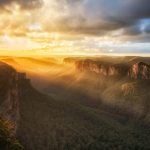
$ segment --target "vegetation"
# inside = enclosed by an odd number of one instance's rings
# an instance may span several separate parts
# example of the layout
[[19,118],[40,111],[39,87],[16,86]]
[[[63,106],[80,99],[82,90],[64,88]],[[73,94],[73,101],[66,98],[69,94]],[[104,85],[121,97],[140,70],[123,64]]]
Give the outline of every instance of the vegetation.
[[[39,78],[39,77],[32,76],[33,82],[35,79],[38,86],[33,85],[44,93],[38,92],[30,83],[25,80],[18,85],[19,95],[18,99],[20,105],[16,105],[19,109],[17,125],[17,137],[26,150],[150,150],[150,128],[149,123],[150,119],[149,86],[150,81],[131,81],[127,79],[117,78],[99,78],[99,75],[93,74],[88,72],[75,74],[74,76],[71,74],[67,75],[64,69],[63,73],[55,78],[49,79],[52,75],[47,72],[46,84],[43,77]],[[2,130],[5,125],[7,136],[1,136],[3,140],[1,141],[6,141],[6,144],[0,144],[4,147],[0,148],[5,150],[5,146],[9,150],[13,150],[14,146],[17,150],[22,148],[12,133],[12,124],[6,123],[2,119]],[[9,79],[12,76],[6,76],[8,72],[1,71],[2,76],[0,78],[3,81],[0,81],[0,95],[5,102],[5,98],[3,95],[7,96],[7,92],[9,89]],[[130,113],[126,113],[127,110],[138,110],[135,116]],[[6,82],[7,84],[6,88],[5,88]],[[42,82],[43,88],[41,85]]]
[[[45,96],[39,93],[32,88],[27,88],[22,92],[21,111],[21,122],[19,130],[21,140],[27,149],[32,150],[70,150],[135,150],[146,150],[150,149],[150,130],[149,126],[142,126],[140,121],[133,121],[132,118],[128,118],[128,117],[104,110],[102,107],[96,108],[91,105],[89,105],[85,102],[80,103],[79,100],[75,102],[71,100],[58,100],[60,99],[55,100],[51,98]],[[84,97],[81,98],[84,99]]]
[[13,134],[14,127],[12,123],[1,118],[0,119],[0,150],[23,150],[23,147],[18,141]]

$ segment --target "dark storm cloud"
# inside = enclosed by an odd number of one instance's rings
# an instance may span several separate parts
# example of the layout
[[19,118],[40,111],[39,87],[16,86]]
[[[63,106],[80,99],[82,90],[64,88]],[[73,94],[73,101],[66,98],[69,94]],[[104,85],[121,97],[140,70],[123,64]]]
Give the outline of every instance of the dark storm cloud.
[[120,29],[124,29],[124,34],[135,35],[142,34],[144,31],[147,35],[149,32],[149,27],[146,27],[143,31],[142,28],[143,25],[140,21],[143,19],[150,18],[150,0],[97,0],[76,0],[78,1],[72,0],[62,0],[61,2],[57,0],[62,6],[67,5],[67,9],[69,10],[69,13],[67,17],[62,19],[61,23],[66,25],[66,29],[67,28],[75,32],[91,34],[95,34],[102,35],[106,33]]
[[64,18],[60,20],[59,21],[57,27],[58,25],[59,30],[62,29],[62,31],[66,31],[66,32],[68,31],[73,33],[77,33],[76,32],[81,34],[98,35],[103,35],[110,32],[110,31],[114,31],[115,30],[120,29],[127,26],[128,25],[124,22],[118,22],[120,23],[113,21],[103,21],[103,20],[94,22],[93,18],[90,24],[90,20],[86,20],[85,18],[78,18],[66,17],[68,18]]
[[[131,17],[133,17],[133,19],[137,19],[146,18],[150,17],[150,1],[148,0],[133,0],[127,5],[129,5],[129,9],[128,14],[129,16],[131,13]],[[131,6],[130,4],[131,2]]]
[[[116,34],[119,36],[127,35],[133,38],[133,36],[144,37],[139,35],[145,34],[145,36],[150,33],[150,0],[46,0],[52,2],[56,5],[52,6],[57,8],[48,8],[49,9],[54,9],[54,20],[52,15],[46,11],[46,14],[42,14],[47,18],[43,20],[48,20],[45,26],[45,30],[59,30],[59,32],[68,32],[80,34],[96,35],[99,36],[107,34],[111,34],[112,32],[116,32],[122,30],[122,32],[118,32],[123,35]],[[38,8],[42,6],[44,0],[0,0],[0,10],[4,9],[10,6],[14,3],[18,4],[21,9],[27,9],[25,10],[31,9]],[[55,12],[57,15],[55,16]],[[41,21],[37,19],[39,22]]]
[[150,34],[150,26],[148,26],[145,28],[145,32]]
[[16,3],[17,4],[21,7],[19,8],[26,9],[32,9],[36,8],[41,7],[41,6],[43,2],[42,0],[0,0],[0,9],[6,9],[6,7],[10,7],[11,5]]
[[[108,17],[111,16],[115,18],[123,19],[127,19],[124,21],[129,22],[133,22],[139,20],[137,19],[149,18],[150,16],[150,1],[148,0],[123,0],[125,1],[121,0],[112,0],[111,2],[113,3],[112,6],[110,2],[106,4],[105,2],[105,8],[106,6],[109,12],[107,13]],[[101,6],[103,7],[102,4]]]

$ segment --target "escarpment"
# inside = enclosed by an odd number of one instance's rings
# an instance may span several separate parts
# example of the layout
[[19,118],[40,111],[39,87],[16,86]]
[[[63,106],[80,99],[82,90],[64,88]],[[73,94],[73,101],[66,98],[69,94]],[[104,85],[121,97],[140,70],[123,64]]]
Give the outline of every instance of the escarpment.
[[[150,140],[148,130],[140,128],[149,124],[150,116],[150,104],[149,100],[150,94],[149,90],[150,80],[148,80],[148,64],[145,70],[145,64],[141,64],[134,68],[134,64],[138,62],[130,63],[114,63],[96,60],[93,57],[93,60],[89,59],[71,59],[66,61],[65,63],[72,63],[66,65],[67,69],[61,71],[51,83],[51,79],[46,81],[44,90],[40,89],[37,91],[31,84],[25,73],[19,73],[8,65],[4,64],[0,65],[0,115],[12,121],[15,125],[15,130],[14,132],[16,136],[27,150],[48,150],[52,149],[59,150],[76,150],[83,149],[87,150],[98,149],[120,149],[120,144],[124,145],[121,149],[149,149]],[[31,77],[33,85],[37,88],[34,82],[35,77]],[[126,77],[128,78],[118,78],[118,76]],[[47,73],[49,78],[52,75]],[[141,141],[141,138],[148,140]],[[73,75],[69,73],[73,70]],[[40,80],[39,76],[36,80]],[[111,147],[113,143],[115,147]],[[67,75],[64,79],[64,74]],[[44,82],[45,78],[41,80]],[[144,130],[147,133],[143,133]],[[44,93],[39,92],[40,90]]]
[[124,76],[126,75],[128,70],[129,70],[129,66],[124,64],[112,64],[103,62],[99,62],[91,60],[80,60],[82,61],[77,61],[75,62],[76,68],[80,70],[81,71],[87,71],[94,72],[100,75],[107,76],[116,76],[120,75]]
[[150,65],[147,64],[142,62],[138,62],[140,63],[133,64],[130,68],[129,72],[129,76],[134,79],[150,79]]
[[5,118],[13,122],[15,126],[15,131],[17,128],[17,123],[19,119],[20,114],[19,111],[19,104],[21,89],[22,84],[30,84],[30,80],[26,78],[26,74],[24,73],[20,73],[18,72],[14,69],[8,65],[3,63],[0,63],[0,116]]
[[136,79],[136,80],[140,79],[144,80],[146,79],[150,79],[150,65],[142,62],[138,62],[133,64],[127,63],[113,63],[100,61],[90,60],[92,59],[74,60],[76,59],[71,60],[65,59],[65,63],[74,63],[76,67],[76,69],[83,72],[84,71],[92,72],[98,74],[102,76],[115,76],[126,77],[132,79]]

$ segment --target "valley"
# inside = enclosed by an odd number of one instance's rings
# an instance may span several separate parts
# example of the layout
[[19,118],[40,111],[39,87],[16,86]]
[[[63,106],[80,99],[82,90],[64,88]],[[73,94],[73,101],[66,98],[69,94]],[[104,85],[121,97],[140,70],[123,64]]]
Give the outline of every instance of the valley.
[[145,150],[149,149],[150,138],[150,128],[149,124],[150,118],[150,97],[149,93],[150,89],[149,70],[149,65],[150,59],[139,57],[114,57],[86,58],[82,57],[56,58],[41,58],[1,57],[0,72],[0,115],[7,120],[11,121],[14,125],[13,133],[23,146],[25,150],[82,150],[80,149],[89,150],[108,150],[112,149],[119,150],[132,150],[134,149]]

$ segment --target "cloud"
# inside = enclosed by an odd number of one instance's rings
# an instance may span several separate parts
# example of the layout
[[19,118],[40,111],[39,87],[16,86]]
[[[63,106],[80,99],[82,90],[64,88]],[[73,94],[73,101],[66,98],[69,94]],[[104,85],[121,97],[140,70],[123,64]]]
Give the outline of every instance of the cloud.
[[[76,0],[78,1],[70,0],[61,0],[63,1],[56,0],[55,3],[55,8],[54,10],[57,15],[57,17],[53,19],[57,22],[54,26],[55,31],[56,30],[74,33],[83,34],[95,35],[102,36],[105,34],[109,34],[112,32],[122,29],[124,30],[123,34],[127,34],[132,36],[136,36],[138,34],[143,34],[144,31],[147,34],[149,34],[149,27],[146,28],[145,31],[141,29],[144,23],[140,22],[141,20],[145,19],[150,18],[150,1],[148,0],[124,0],[126,1],[120,0]],[[46,23],[46,28],[53,29],[53,27],[50,22],[54,20],[49,18],[53,18],[50,14],[50,17],[46,16],[50,21],[47,25]]]
[[[115,32],[118,32],[119,30],[123,30],[122,35],[128,35],[132,37],[141,34],[146,33],[144,34],[149,34],[149,24],[141,21],[150,18],[150,0],[124,0],[126,1],[120,0],[83,0],[0,0],[0,8],[6,8],[11,7],[12,13],[14,10],[13,4],[17,4],[21,9],[27,10],[31,10],[37,8],[42,8],[42,11],[37,9],[36,15],[30,15],[24,19],[28,22],[31,17],[33,21],[42,23],[43,29],[47,32],[64,32],[74,34],[93,35],[99,36],[110,35]],[[145,25],[144,29],[141,28]],[[150,20],[146,21],[150,23]],[[21,18],[21,13],[20,16]]]
[[[125,49],[138,49],[136,46],[132,47],[132,43],[134,44],[139,43],[149,43],[150,35],[150,0],[83,0],[0,0],[0,10],[5,12],[0,14],[1,19],[0,26],[0,35],[8,35],[12,37],[18,38],[25,37],[33,42],[40,44],[45,44],[50,49],[58,47],[60,51],[66,47],[67,50],[75,49],[80,51],[85,50],[91,51],[95,51],[103,49],[107,51],[114,50],[118,49],[113,47],[114,43],[111,44],[109,41],[131,42]],[[143,48],[143,45],[139,46],[140,50],[147,49],[149,45],[145,48]],[[104,45],[99,46],[99,42],[104,43]],[[6,10],[10,10],[10,13],[5,13]],[[118,48],[121,49],[122,42]],[[108,41],[106,45],[104,41]],[[91,40],[96,38],[98,40]],[[62,48],[61,43],[64,44]],[[117,42],[116,48],[118,44]]]
[[43,2],[42,0],[0,0],[0,5],[1,9],[7,10],[9,8],[7,7],[11,7],[13,4],[17,4],[21,9],[32,9],[41,7]]

